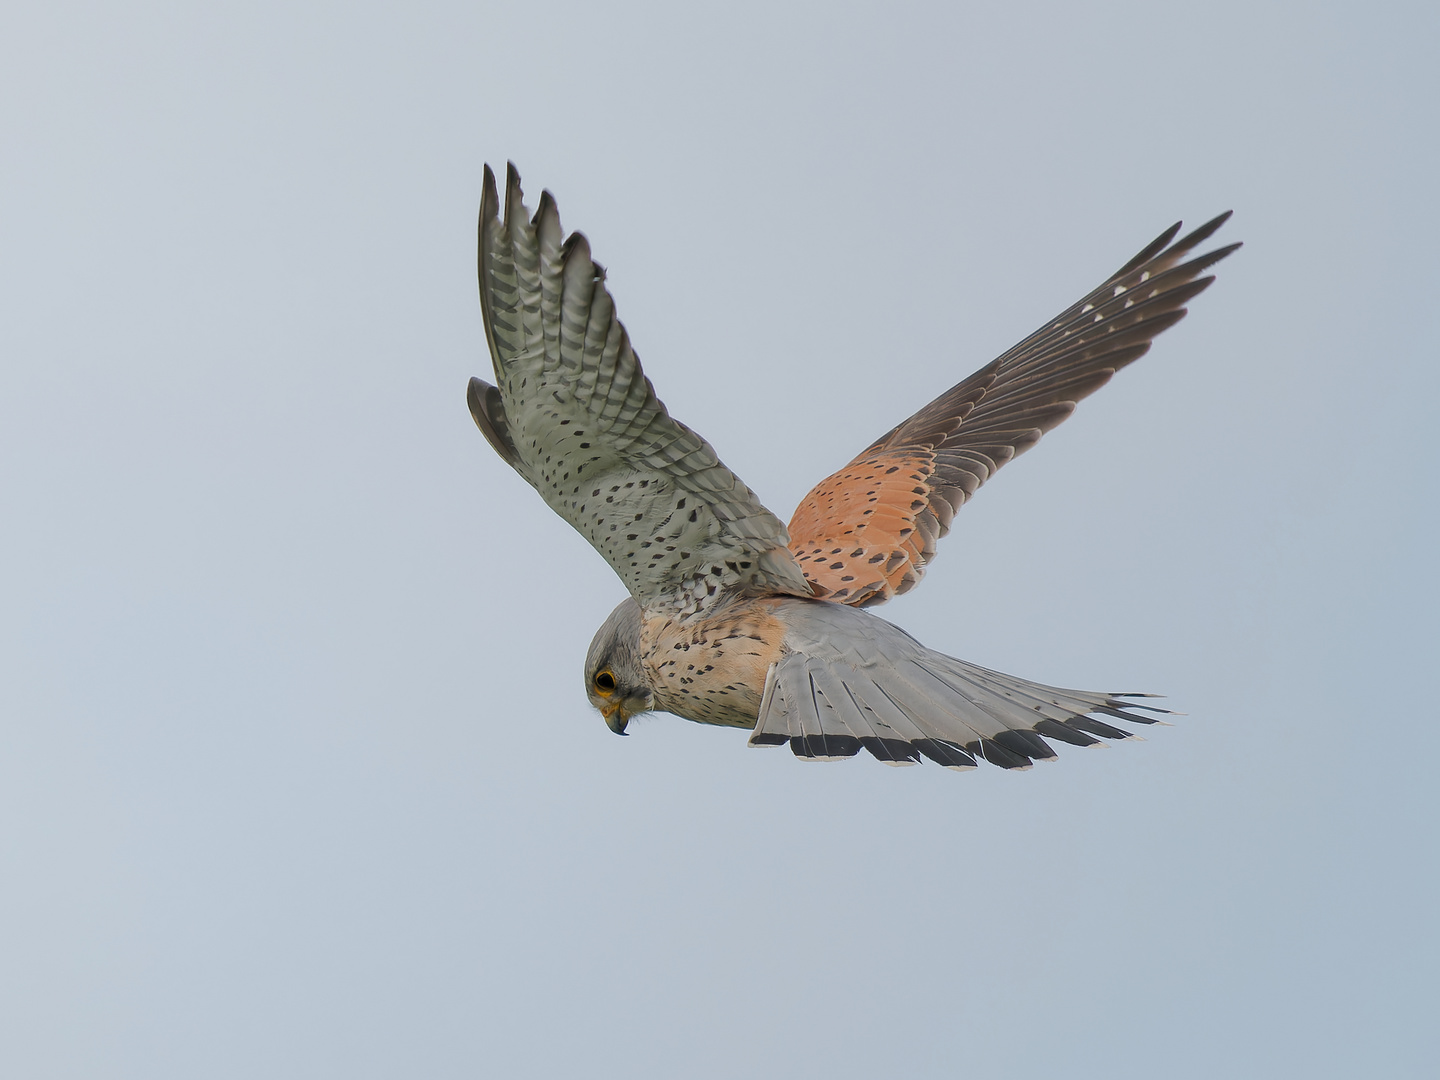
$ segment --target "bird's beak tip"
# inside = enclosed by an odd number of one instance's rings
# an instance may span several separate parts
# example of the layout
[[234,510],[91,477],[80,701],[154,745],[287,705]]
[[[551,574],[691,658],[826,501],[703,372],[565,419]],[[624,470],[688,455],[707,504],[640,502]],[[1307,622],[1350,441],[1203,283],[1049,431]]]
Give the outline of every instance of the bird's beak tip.
[[626,730],[628,719],[618,701],[602,709],[602,715],[607,725],[614,734],[623,736],[627,734]]

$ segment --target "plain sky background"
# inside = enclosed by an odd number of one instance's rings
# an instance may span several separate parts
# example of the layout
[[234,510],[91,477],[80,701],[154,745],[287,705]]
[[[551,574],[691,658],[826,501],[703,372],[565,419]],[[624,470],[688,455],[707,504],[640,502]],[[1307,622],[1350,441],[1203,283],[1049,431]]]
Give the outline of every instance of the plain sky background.
[[[10,3],[0,25],[0,1073],[8,1078],[499,1077],[1423,1077],[1437,1070],[1436,540],[1440,18],[1433,3],[555,5],[464,3],[48,3]],[[623,594],[616,577],[484,444],[463,403],[467,376],[489,372],[474,278],[474,226],[483,163],[512,160],[589,237],[656,389],[783,518],[809,487],[899,420],[1086,292],[1172,221],[1237,211],[1217,241],[1245,240],[1185,322],[964,508],[923,586],[882,612],[934,648],[1035,680],[1087,688],[1160,691],[1189,716],[1137,743],[1081,752],[1023,774],[804,764],[727,732],[656,715],[617,740],[584,701],[580,666],[593,631]]]

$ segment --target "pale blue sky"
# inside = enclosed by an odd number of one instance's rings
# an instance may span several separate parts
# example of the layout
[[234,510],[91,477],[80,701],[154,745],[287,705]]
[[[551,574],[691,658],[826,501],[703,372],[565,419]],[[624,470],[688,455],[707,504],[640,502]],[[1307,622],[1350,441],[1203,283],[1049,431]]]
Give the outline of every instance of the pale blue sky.
[[[12,3],[0,28],[0,500],[0,1072],[7,1077],[1000,1077],[1433,1076],[1437,1070],[1437,811],[1429,753],[1436,712],[1436,269],[1440,18],[1431,4],[1210,3],[678,6]],[[490,451],[466,414],[465,379],[487,371],[472,245],[482,163],[509,159],[589,236],[656,389],[783,518],[816,479],[1089,289],[1173,220],[1236,210],[1220,239],[1246,241],[1183,324],[965,507],[923,586],[884,612],[934,648],[1045,683],[1166,693],[1188,716],[1142,743],[1078,752],[1024,774],[806,764],[662,715],[617,740],[585,703],[580,668],[591,634],[623,592],[609,568]]]

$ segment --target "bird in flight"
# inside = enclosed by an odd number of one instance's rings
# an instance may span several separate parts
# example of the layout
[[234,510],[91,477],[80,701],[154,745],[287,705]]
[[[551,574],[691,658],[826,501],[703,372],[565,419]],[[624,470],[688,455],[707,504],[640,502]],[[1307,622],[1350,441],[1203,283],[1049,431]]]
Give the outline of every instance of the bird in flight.
[[1081,746],[1135,736],[1109,721],[1152,724],[1166,711],[1137,701],[1154,695],[1066,690],[1004,674],[935,652],[867,609],[915,586],[958,510],[997,470],[1036,442],[1186,314],[1185,305],[1215,280],[1204,273],[1241,244],[1191,254],[1230,217],[1224,213],[1177,241],[1180,224],[1169,228],[1083,299],[873,442],[808,494],[785,527],[725,465],[702,437],[669,415],[643,371],[583,233],[565,234],[548,190],[530,215],[514,164],[508,167],[503,213],[493,172],[486,166],[479,220],[479,288],[496,386],[471,378],[467,398],[474,420],[495,451],[604,556],[631,594],[607,617],[590,646],[583,671],[587,696],[616,734],[637,714],[657,709],[700,723],[750,729],[750,746],[789,746],[798,758],[813,760],[849,759],[862,749],[891,765],[931,761],[959,771],[983,761],[1014,770],[1057,756],[1049,741]]

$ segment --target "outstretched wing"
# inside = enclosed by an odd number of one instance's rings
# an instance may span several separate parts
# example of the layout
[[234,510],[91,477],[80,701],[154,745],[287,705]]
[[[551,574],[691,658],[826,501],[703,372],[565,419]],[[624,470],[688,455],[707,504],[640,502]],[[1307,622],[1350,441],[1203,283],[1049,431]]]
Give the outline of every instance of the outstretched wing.
[[945,393],[872,444],[845,467],[817,485],[801,503],[790,522],[791,549],[818,597],[860,607],[880,603],[912,588],[935,553],[936,541],[948,533],[955,511],[1004,464],[1025,451],[1072,413],[1078,402],[1148,351],[1154,338],[1186,315],[1185,304],[1214,282],[1202,273],[1242,245],[1234,244],[1182,261],[1230,217],[1228,211],[1173,244],[1180,222],[1168,229],[1090,294],[1000,357]]
[[554,199],[545,191],[531,220],[524,205],[518,172],[509,166],[502,223],[494,174],[486,166],[479,224],[479,292],[498,387],[472,378],[467,399],[478,426],[499,454],[607,559],[641,607],[695,611],[728,589],[809,596],[810,590],[788,550],[786,528],[718,458],[706,441],[669,415],[642,371],[584,235],[564,237]]

